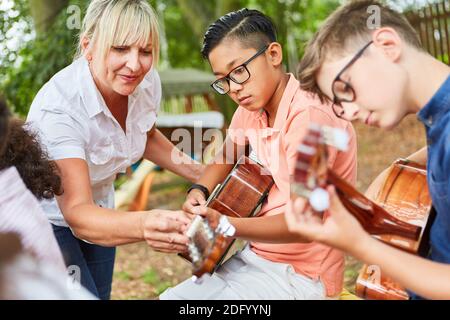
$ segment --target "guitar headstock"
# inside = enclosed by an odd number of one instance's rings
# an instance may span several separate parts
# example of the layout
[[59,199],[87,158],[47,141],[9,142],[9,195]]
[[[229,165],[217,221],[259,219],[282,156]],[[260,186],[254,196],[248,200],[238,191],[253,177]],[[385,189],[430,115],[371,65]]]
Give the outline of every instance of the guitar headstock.
[[347,132],[341,129],[318,125],[313,123],[310,126],[306,135],[297,150],[297,159],[293,178],[291,182],[291,198],[294,199],[299,196],[309,199],[309,201],[313,209],[319,212],[325,211],[329,206],[328,193],[324,190],[327,185],[327,172],[328,174],[327,161],[328,157],[327,150],[327,144],[343,151],[347,149],[349,138]]
[[233,236],[235,232],[235,228],[230,224],[226,216],[222,215],[218,216],[212,216],[205,217],[199,216],[195,217],[186,233],[190,241],[188,245],[188,250],[193,268],[193,281],[197,283],[201,283],[201,276],[205,273],[212,273],[220,256],[218,256],[224,246],[227,242],[227,239]]

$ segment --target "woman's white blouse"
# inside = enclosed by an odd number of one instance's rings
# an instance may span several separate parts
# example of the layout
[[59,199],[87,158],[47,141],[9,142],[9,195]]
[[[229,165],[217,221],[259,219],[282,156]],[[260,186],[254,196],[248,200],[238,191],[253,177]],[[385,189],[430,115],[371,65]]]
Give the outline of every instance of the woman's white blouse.
[[[128,111],[126,122],[126,134],[110,112],[95,84],[89,69],[86,58],[82,57],[76,60],[70,65],[59,72],[43,86],[36,96],[30,108],[27,120],[33,130],[37,132],[44,147],[52,160],[58,160],[70,158],[78,158],[86,161],[89,169],[90,182],[95,203],[106,208],[114,208],[114,192],[113,183],[118,172],[125,172],[126,168],[140,159],[146,147],[147,133],[155,124],[161,100],[161,83],[158,73],[153,69],[148,73],[133,94],[129,96]],[[52,224],[59,226],[68,226],[59,208],[55,199],[42,201],[41,206]]]

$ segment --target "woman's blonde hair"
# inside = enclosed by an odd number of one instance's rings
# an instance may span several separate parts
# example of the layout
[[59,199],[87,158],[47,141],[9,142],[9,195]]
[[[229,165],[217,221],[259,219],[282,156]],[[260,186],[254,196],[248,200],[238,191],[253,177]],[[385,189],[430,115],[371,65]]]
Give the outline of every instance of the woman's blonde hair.
[[153,65],[158,64],[159,54],[159,27],[156,14],[150,5],[146,0],[92,0],[87,9],[79,36],[79,40],[78,49],[75,57],[78,58],[83,54],[82,42],[85,37],[89,39],[91,45],[96,45],[96,50],[99,50],[102,56],[105,57],[112,46],[129,46],[135,44],[146,46],[150,39],[152,45]]

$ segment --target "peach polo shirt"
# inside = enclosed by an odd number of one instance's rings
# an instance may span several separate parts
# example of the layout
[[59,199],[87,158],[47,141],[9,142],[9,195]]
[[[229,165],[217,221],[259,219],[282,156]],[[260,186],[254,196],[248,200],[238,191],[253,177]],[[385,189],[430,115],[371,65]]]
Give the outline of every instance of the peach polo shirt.
[[[284,213],[286,204],[290,195],[290,177],[293,173],[296,159],[296,149],[305,135],[310,123],[313,122],[346,130],[350,137],[349,148],[347,152],[340,152],[330,146],[328,165],[340,176],[354,185],[356,181],[357,164],[356,159],[356,138],[354,129],[350,122],[337,118],[332,111],[331,106],[322,104],[319,100],[300,88],[298,80],[290,73],[290,78],[279,105],[273,127],[268,127],[268,119],[265,110],[253,112],[239,106],[233,117],[228,133],[232,140],[238,144],[249,144],[260,162],[268,169],[274,178],[275,184],[270,191],[267,199],[258,216],[269,216]],[[341,292],[343,284],[344,256],[340,251],[318,243],[300,243],[276,244],[252,242],[251,249],[260,256],[271,261],[291,264],[297,273],[316,279],[322,280],[326,288],[326,296],[336,296]]]

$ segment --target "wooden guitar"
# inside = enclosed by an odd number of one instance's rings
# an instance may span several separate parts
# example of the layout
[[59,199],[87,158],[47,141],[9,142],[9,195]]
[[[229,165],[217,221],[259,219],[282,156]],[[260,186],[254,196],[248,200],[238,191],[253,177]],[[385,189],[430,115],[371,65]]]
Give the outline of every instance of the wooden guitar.
[[260,209],[271,188],[274,183],[273,179],[269,173],[263,166],[247,157],[242,156],[222,184],[217,185],[208,200],[206,206],[216,210],[223,214],[219,221],[213,217],[204,218],[198,215],[192,222],[187,234],[190,239],[189,248],[189,256],[183,256],[192,262],[194,280],[198,280],[206,273],[212,274],[223,262],[235,239],[232,237],[234,233],[234,228],[230,225],[226,216],[242,218],[254,216]]
[[[431,202],[426,185],[426,173],[425,169],[416,164],[401,160],[395,162],[386,181],[375,202],[368,199],[327,167],[327,153],[326,144],[341,146],[346,143],[336,143],[336,137],[342,136],[343,132],[336,129],[313,125],[298,150],[296,167],[291,190],[291,198],[301,196],[307,198],[315,211],[325,211],[328,207],[328,195],[324,189],[330,184],[334,185],[338,196],[348,211],[353,214],[367,232],[383,242],[409,252],[417,254],[427,252],[427,232],[431,223],[430,214]],[[363,267],[356,290],[358,296],[368,299],[387,299],[407,297],[406,292],[391,280],[383,276],[377,266]]]
[[[389,173],[375,200],[380,205],[386,210],[394,216],[403,221],[422,227],[422,232],[417,240],[413,240],[399,236],[387,234],[377,236],[380,240],[414,254],[422,256],[427,256],[429,249],[429,230],[434,219],[435,213],[432,207],[431,199],[429,193],[426,178],[426,167],[401,159],[399,159],[392,164],[389,169]],[[406,290],[393,280],[382,273],[378,266],[372,266],[364,265],[361,270],[356,283],[356,294],[360,297],[366,299],[404,300],[409,299]]]

